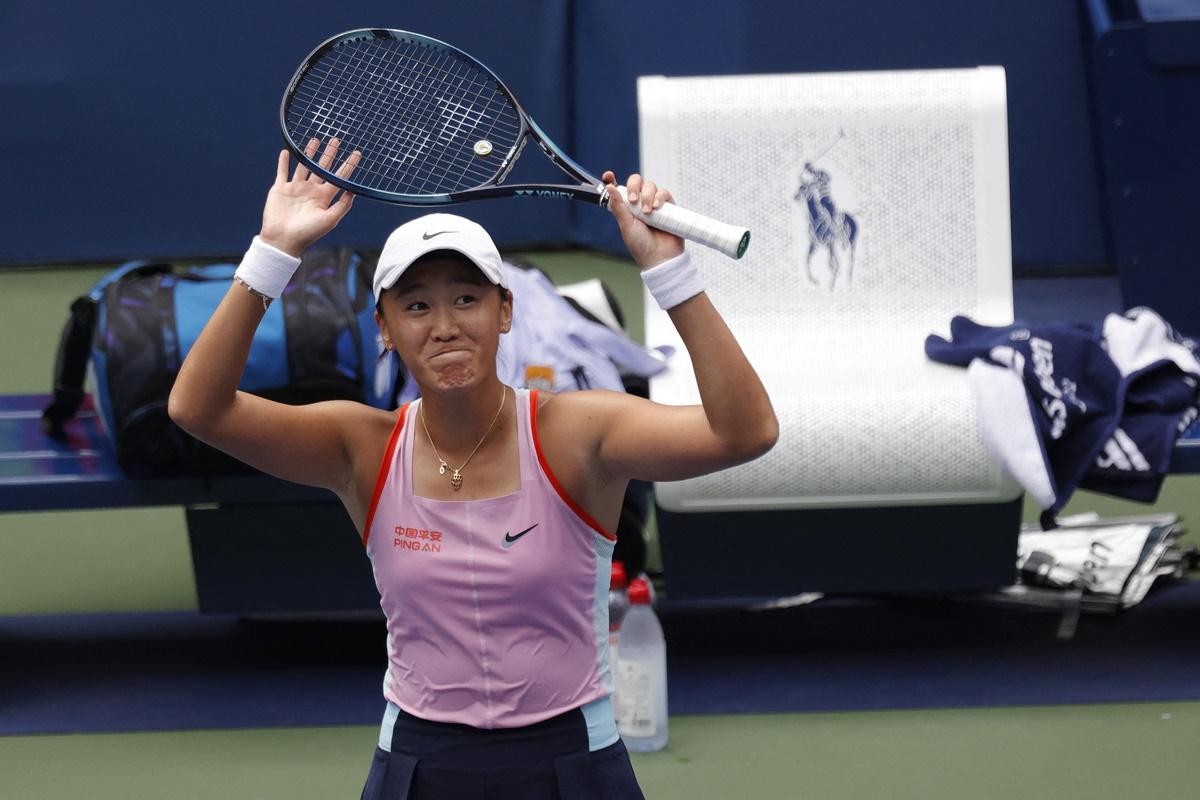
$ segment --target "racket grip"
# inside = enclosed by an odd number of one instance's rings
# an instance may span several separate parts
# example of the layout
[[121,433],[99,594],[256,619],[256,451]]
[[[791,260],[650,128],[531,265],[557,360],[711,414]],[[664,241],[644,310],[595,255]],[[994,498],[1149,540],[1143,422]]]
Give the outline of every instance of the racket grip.
[[[651,226],[716,250],[734,259],[740,259],[748,247],[751,232],[743,227],[727,224],[668,202],[648,214],[643,212],[641,204],[628,207],[633,214]],[[622,201],[628,205],[627,192],[625,186],[618,186],[617,190]],[[606,193],[603,197],[607,203],[608,198]]]

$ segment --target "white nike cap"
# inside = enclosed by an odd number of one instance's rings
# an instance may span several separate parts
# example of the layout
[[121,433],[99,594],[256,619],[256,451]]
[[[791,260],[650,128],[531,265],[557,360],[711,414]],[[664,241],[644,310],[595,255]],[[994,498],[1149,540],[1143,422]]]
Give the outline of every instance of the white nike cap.
[[407,268],[424,255],[439,250],[450,250],[461,254],[477,266],[492,283],[507,288],[501,267],[502,259],[492,239],[482,226],[466,218],[451,214],[433,213],[418,218],[402,225],[393,231],[386,241],[378,262],[373,281],[374,294],[377,302],[383,292],[395,285]]

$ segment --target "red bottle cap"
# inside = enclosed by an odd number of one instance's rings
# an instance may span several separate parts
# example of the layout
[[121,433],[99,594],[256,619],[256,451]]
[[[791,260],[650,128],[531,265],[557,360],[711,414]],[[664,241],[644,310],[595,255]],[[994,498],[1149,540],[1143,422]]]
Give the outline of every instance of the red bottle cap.
[[631,604],[650,604],[650,589],[645,579],[641,578],[636,578],[630,582],[628,591],[629,599]]
[[610,587],[613,589],[625,589],[627,582],[627,577],[624,565],[621,561],[613,561],[611,565],[611,572]]

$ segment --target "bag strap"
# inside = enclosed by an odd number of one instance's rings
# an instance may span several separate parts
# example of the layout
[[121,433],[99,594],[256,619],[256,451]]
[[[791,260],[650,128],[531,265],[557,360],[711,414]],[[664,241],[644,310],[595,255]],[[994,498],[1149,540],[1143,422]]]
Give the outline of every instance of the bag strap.
[[408,380],[404,366],[402,361],[393,354],[392,358],[396,361],[397,367],[397,373],[393,380],[391,396],[388,409],[394,409],[398,406],[400,395]]
[[[377,256],[371,257],[351,248],[340,248],[339,257],[347,266],[347,270],[353,273],[356,283],[353,306],[356,314],[367,307],[374,308],[373,277],[378,260]],[[386,409],[391,410],[398,407],[400,397],[407,382],[406,370],[403,364],[395,353],[384,355],[396,363],[396,373],[393,378],[391,394]],[[365,357],[367,350],[365,343],[359,341],[359,350],[363,355],[363,370],[367,371],[376,365],[369,364]],[[352,324],[357,339],[360,335],[356,319]]]
[[100,302],[107,286],[131,276],[139,276],[170,272],[173,268],[167,264],[152,264],[142,261],[133,261],[124,264],[106,275],[87,293],[72,302],[68,319],[61,335],[54,365],[52,401],[42,410],[42,427],[47,435],[60,439],[65,437],[64,424],[76,415],[85,398],[84,384]]
[[154,275],[173,271],[172,265],[163,263],[153,263],[139,260],[124,263],[102,277],[86,295],[98,304],[108,286],[118,281],[132,277]]

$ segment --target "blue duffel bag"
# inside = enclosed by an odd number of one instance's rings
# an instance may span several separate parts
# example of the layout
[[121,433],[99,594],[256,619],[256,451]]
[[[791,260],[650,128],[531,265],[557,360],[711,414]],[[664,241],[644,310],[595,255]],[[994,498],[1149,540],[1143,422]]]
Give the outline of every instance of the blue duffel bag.
[[[85,396],[85,382],[90,382],[98,414],[113,443],[120,466],[131,477],[219,475],[248,470],[246,466],[185,434],[167,415],[168,396],[183,359],[230,286],[236,264],[189,267],[130,261],[103,277],[89,293],[73,302],[55,363],[53,400],[43,413],[44,428],[53,436],[64,436],[63,426],[78,410]],[[310,249],[282,297],[271,305],[257,331],[239,389],[281,402],[299,404],[336,399],[356,400],[381,408],[393,407],[404,380],[394,353],[384,353],[375,322],[371,280],[374,264],[351,249]]]

